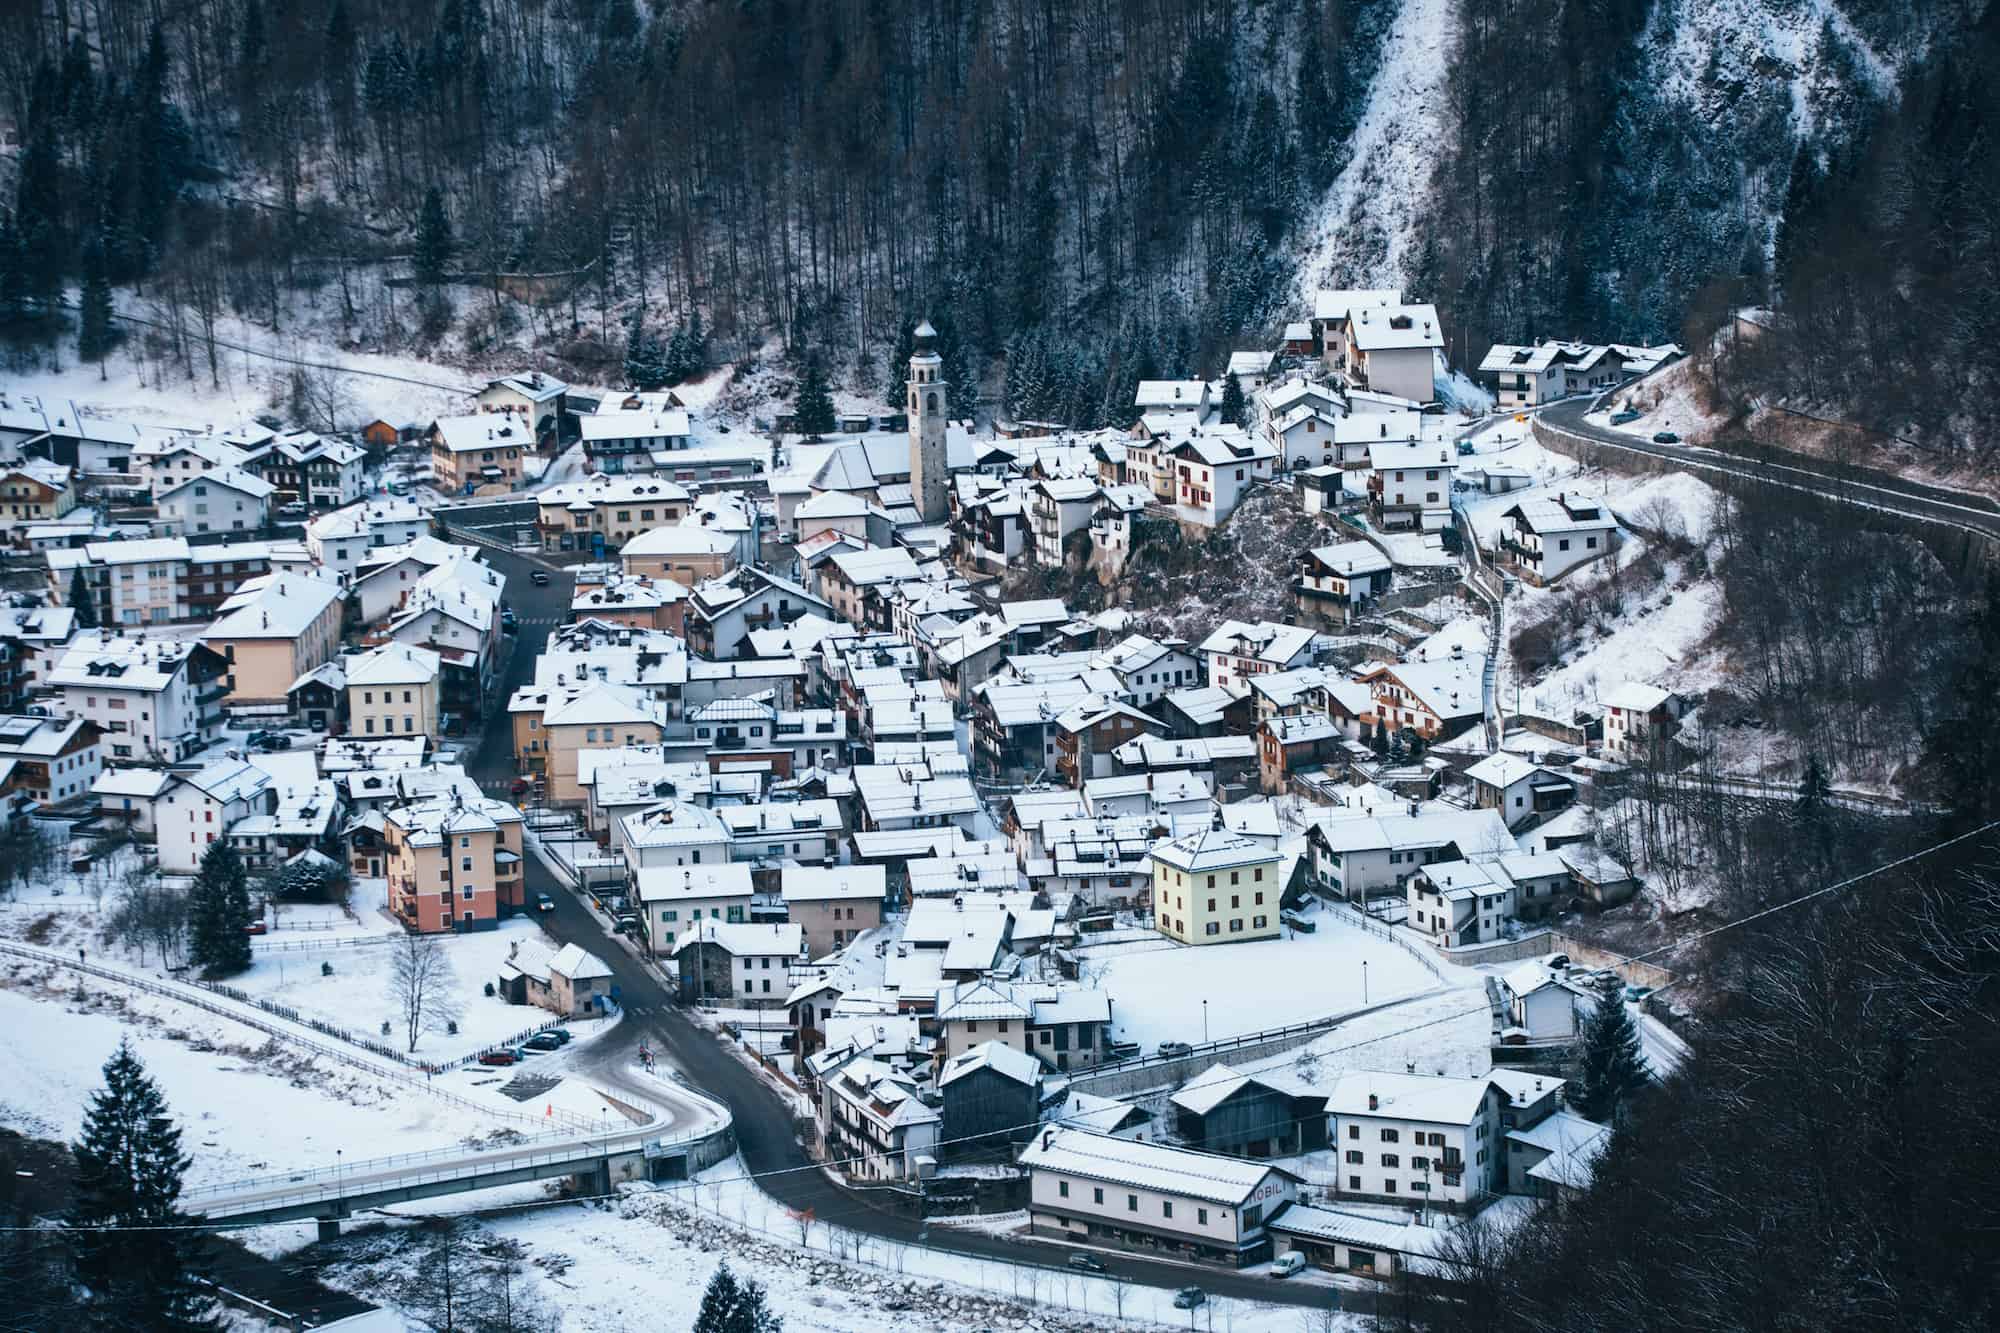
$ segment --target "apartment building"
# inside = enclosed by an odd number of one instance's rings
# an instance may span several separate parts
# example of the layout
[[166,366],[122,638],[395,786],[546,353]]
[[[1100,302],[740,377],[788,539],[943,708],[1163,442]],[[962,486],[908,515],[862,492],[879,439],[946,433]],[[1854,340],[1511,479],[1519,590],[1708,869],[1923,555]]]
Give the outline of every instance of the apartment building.
[[192,773],[178,774],[154,804],[160,870],[167,873],[189,875],[196,873],[211,844],[227,839],[232,826],[252,816],[271,813],[276,807],[277,794],[271,774],[236,755],[210,762]]
[[435,740],[439,735],[439,686],[441,667],[437,652],[402,644],[387,644],[346,659],[344,670],[348,700],[349,733],[361,738],[398,735],[422,735]]
[[105,762],[112,765],[180,763],[220,739],[224,720],[221,704],[228,692],[226,660],[202,643],[115,638],[107,631],[82,633],[47,672],[47,682],[70,716],[90,719],[102,734]]
[[478,414],[438,418],[426,432],[431,448],[433,485],[447,494],[473,495],[483,491],[504,493],[518,488],[522,477],[521,463],[524,454],[536,448],[532,429],[500,414]]
[[1152,903],[1156,929],[1171,940],[1190,945],[1209,945],[1280,936],[1279,910],[1283,887],[1279,879],[1280,854],[1269,844],[1215,827],[1159,844],[1152,849]]
[[72,482],[69,467],[43,459],[27,458],[0,471],[0,511],[17,526],[23,523],[53,521],[74,509],[77,502],[76,488]]
[[0,716],[0,770],[5,772],[4,784],[6,791],[22,793],[41,807],[61,806],[88,794],[102,768],[99,728],[85,717],[49,718],[34,716]]
[[1072,1242],[1162,1253],[1176,1257],[1241,1266],[1263,1261],[1272,1252],[1267,1222],[1296,1198],[1298,1177],[1267,1164],[1074,1129],[1044,1129],[1018,1158],[1030,1175],[1029,1220],[1033,1233]]
[[383,837],[390,909],[409,930],[421,933],[494,929],[501,916],[522,910],[524,903],[522,864],[522,816],[516,807],[495,799],[468,796],[456,791],[383,812]]
[[822,867],[790,865],[780,870],[780,893],[790,921],[802,928],[812,957],[822,957],[844,947],[860,933],[881,926],[887,888],[885,867],[873,865]]
[[343,597],[338,585],[318,577],[274,574],[242,587],[223,606],[224,615],[211,626],[201,640],[229,662],[230,704],[235,707],[288,708],[288,695],[294,681],[331,659],[339,641]]
[[1495,1069],[1475,1078],[1356,1071],[1342,1074],[1327,1099],[1331,1145],[1338,1157],[1337,1195],[1350,1198],[1462,1208],[1507,1189],[1507,1164],[1503,1141],[1509,1132],[1537,1124],[1561,1107],[1563,1080],[1513,1070]]
[[595,474],[582,481],[556,485],[538,493],[536,529],[545,552],[586,551],[598,556],[619,550],[639,535],[668,524],[679,524],[689,511],[692,495],[686,488],[674,482],[650,476],[608,476]]
[[261,478],[238,468],[218,468],[194,476],[155,492],[159,531],[169,536],[217,533],[255,534],[269,525],[273,486]]
[[671,952],[682,935],[704,923],[749,924],[754,894],[750,867],[738,863],[677,866],[656,865],[631,870],[632,896],[638,901],[647,929],[647,937],[656,951]]

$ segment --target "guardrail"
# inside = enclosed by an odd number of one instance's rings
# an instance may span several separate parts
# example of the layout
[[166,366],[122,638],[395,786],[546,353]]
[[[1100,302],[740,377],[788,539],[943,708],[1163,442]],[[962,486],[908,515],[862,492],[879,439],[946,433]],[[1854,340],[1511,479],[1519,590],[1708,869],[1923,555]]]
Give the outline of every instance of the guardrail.
[[194,1007],[266,1034],[289,1045],[347,1064],[399,1085],[421,1090],[427,1095],[498,1120],[517,1121],[544,1132],[550,1119],[574,1121],[573,1127],[589,1128],[587,1119],[566,1110],[553,1117],[511,1112],[455,1094],[397,1069],[391,1069],[336,1046],[322,1044],[299,1034],[259,1020],[255,1015],[212,1002],[202,988],[188,983],[162,982],[75,960],[57,952],[11,941],[0,941],[0,952],[91,976]]

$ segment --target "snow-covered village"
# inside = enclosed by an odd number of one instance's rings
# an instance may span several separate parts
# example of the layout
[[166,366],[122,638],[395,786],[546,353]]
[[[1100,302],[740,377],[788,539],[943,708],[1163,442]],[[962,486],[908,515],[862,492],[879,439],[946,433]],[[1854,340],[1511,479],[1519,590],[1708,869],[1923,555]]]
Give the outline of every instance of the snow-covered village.
[[[1907,193],[1876,174],[1899,151],[1976,180],[1993,148],[1938,141],[1930,106],[1994,53],[1942,16],[1890,35],[1856,4],[1636,5],[1638,26],[1520,60],[1494,52],[1548,5],[1168,3],[1057,21],[1003,4],[740,19],[659,3],[267,6],[228,0],[194,16],[30,6],[0,77],[0,1020],[0,1328],[751,1332],[1986,1327],[1999,1269],[1991,1134],[2000,966],[2000,488],[1979,445],[1993,354],[1955,341],[1963,404],[1932,410],[1916,387],[1862,405],[1839,362],[1867,362],[1932,275],[1911,257],[1893,295],[1853,287],[1891,223],[1849,220],[1834,188]],[[1612,48],[1662,68],[1734,42],[1767,50],[1756,95],[1793,99],[1776,176],[1743,166],[1741,215],[1695,214],[1711,254],[1641,210],[1619,248],[1570,215],[1516,238],[1548,162],[1470,167],[1466,81],[1587,83]],[[810,86],[782,113],[643,94],[671,132],[644,150],[597,119],[653,76],[763,89],[777,30]],[[1114,91],[1089,142],[1014,99],[1030,68],[1062,105],[1094,96],[1062,62],[1108,51],[1155,64],[1168,101]],[[1646,93],[1742,145],[1779,131],[1716,109],[1711,70]],[[1239,89],[1175,42],[1260,44],[1276,92]],[[802,147],[848,113],[882,79],[881,143]],[[1140,226],[1178,153],[1191,217]],[[914,69],[970,43],[968,85]],[[797,176],[769,176],[757,140],[784,144]],[[965,155],[925,178],[899,152]]]

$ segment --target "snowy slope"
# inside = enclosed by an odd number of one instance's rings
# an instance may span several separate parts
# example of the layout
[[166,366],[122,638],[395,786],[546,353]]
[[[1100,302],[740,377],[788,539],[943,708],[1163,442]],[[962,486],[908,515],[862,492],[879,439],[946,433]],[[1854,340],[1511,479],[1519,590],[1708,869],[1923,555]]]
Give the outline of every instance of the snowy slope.
[[1382,58],[1351,145],[1352,155],[1319,205],[1317,229],[1304,243],[1298,278],[1308,307],[1312,291],[1319,287],[1403,285],[1408,274],[1408,257],[1424,220],[1431,178],[1445,127],[1446,79],[1458,25],[1457,0],[1406,0],[1383,43]]

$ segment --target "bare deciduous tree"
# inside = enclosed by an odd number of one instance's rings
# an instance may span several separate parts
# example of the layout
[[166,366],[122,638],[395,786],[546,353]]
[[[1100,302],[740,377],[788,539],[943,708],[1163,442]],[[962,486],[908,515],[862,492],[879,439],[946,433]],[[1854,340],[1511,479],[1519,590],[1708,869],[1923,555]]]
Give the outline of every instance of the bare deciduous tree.
[[461,1006],[454,989],[455,975],[449,957],[439,937],[408,934],[395,946],[387,991],[400,1012],[409,1051],[414,1052],[423,1034],[443,1030],[461,1015]]

